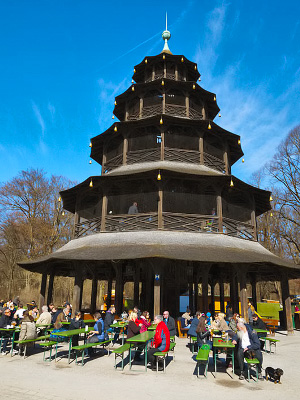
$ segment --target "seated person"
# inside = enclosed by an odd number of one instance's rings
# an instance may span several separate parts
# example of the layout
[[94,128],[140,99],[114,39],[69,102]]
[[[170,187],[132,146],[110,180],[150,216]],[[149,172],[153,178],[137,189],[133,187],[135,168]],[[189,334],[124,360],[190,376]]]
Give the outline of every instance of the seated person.
[[197,342],[198,348],[202,348],[200,347],[204,344],[209,344],[211,347],[211,343],[209,340],[210,335],[210,331],[206,329],[206,323],[207,321],[205,317],[201,316],[199,319],[198,324],[196,329],[197,337]]
[[138,209],[137,204],[138,206],[137,202],[133,202],[133,204],[129,207],[128,212],[129,216],[130,215],[138,214]]
[[[154,353],[158,351],[162,352],[166,352],[169,350],[170,346],[170,334],[169,330],[166,325],[163,321],[163,316],[159,315],[157,315],[154,319],[154,323],[157,324],[156,330],[153,342],[153,347],[151,347],[148,351],[148,360],[151,364],[152,369],[156,371],[156,365],[155,361]],[[162,370],[164,366],[160,365],[159,364],[158,369],[158,370]]]
[[[9,308],[5,308],[0,319],[0,328],[6,328],[11,325],[12,318],[11,315],[11,311]],[[1,353],[2,355],[6,355],[7,351],[7,344],[9,340],[10,336],[6,332],[0,331],[0,335],[2,336],[2,346]]]
[[196,312],[196,316],[192,321],[190,327],[187,333],[188,335],[193,337],[197,337],[197,334],[196,329],[198,325],[200,317],[201,317],[201,313],[198,311]]
[[[23,314],[23,316],[19,337],[20,342],[22,340],[35,339],[37,338],[37,334],[36,325],[32,316],[33,315],[29,315],[29,311],[25,310]],[[20,352],[22,352],[24,346],[20,345]],[[33,343],[28,343],[27,346],[33,346]]]
[[215,320],[211,323],[212,328],[217,330],[226,332],[230,330],[224,318],[225,316],[225,314],[223,313],[219,313],[215,316]]
[[17,310],[14,314],[13,318],[15,319],[17,324],[19,324],[21,321],[23,317],[23,314],[25,310],[23,307],[23,304],[19,303],[18,309]]
[[190,328],[190,326],[192,318],[190,314],[191,314],[191,311],[188,307],[186,311],[183,315],[182,314],[181,321],[182,328]]
[[29,315],[33,317],[33,320],[35,320],[39,318],[39,313],[37,305],[33,305],[31,310],[29,311]]
[[169,315],[169,311],[164,311],[163,314],[163,319],[165,323],[166,324],[169,331],[171,337],[175,336],[176,332],[175,322],[174,318]]
[[240,380],[245,379],[245,375],[246,371],[244,368],[244,357],[247,357],[247,351],[250,350],[254,351],[255,357],[259,360],[258,369],[258,380],[263,380],[264,379],[261,372],[263,359],[261,350],[260,349],[260,343],[256,332],[252,330],[250,326],[239,321],[237,324],[238,333],[234,335],[232,343],[238,346],[237,349],[237,360],[239,365],[240,371]]
[[46,305],[42,306],[42,312],[38,319],[37,318],[36,324],[45,325],[50,325],[51,323],[51,315],[49,311],[48,313],[48,307],[49,306]]
[[[252,326],[254,330],[257,329],[267,330],[266,325],[262,319],[256,314],[253,314],[253,321]],[[267,332],[260,332],[258,333],[257,334],[259,339],[267,336]],[[264,340],[260,340],[260,341],[261,347],[260,345],[261,351],[264,347]]]
[[63,321],[67,321],[69,310],[66,308],[65,307],[57,316],[54,324],[54,328],[55,330],[59,330],[63,328],[63,324],[62,323]]
[[[104,322],[100,313],[96,312],[93,316],[95,320],[94,330],[90,331],[88,336],[87,337],[87,343],[95,343],[102,342],[106,339],[104,339],[105,333],[104,326]],[[88,347],[87,351],[90,356],[93,354],[93,349]]]
[[[127,337],[128,339],[139,334],[141,329],[142,323],[139,323],[139,325],[137,325],[138,317],[137,318],[137,313],[133,312],[132,311],[129,315],[128,321],[127,332]],[[143,350],[143,346],[142,345],[138,347],[135,353],[134,359],[136,360],[140,360],[141,357],[140,357]]]
[[233,316],[233,317],[230,318],[228,327],[230,327],[228,328],[234,332],[238,331],[237,330],[237,323],[239,318],[239,314],[235,313]]
[[140,333],[146,332],[149,327],[150,327],[151,323],[152,322],[148,321],[149,317],[149,313],[148,311],[144,311],[141,315],[140,317],[140,321],[142,325],[141,324]]
[[[83,320],[82,319],[82,315],[80,311],[76,311],[75,313],[75,317],[70,321],[69,330],[81,329],[85,327],[85,324]],[[78,346],[79,336],[80,335],[74,335],[72,338],[72,345],[74,346]]]

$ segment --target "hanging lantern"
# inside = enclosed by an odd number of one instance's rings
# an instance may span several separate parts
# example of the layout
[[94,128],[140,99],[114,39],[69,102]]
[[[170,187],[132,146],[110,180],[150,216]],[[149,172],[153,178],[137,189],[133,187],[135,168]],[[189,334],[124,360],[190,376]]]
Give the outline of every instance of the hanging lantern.
[[91,161],[90,159],[89,164],[92,164],[92,160]]
[[269,200],[272,201],[273,201],[272,195],[271,194]]
[[163,124],[163,120],[161,116],[160,123],[161,126]]
[[234,185],[232,178],[231,177],[230,186],[231,187],[235,186]]
[[273,217],[273,213],[271,211],[270,216],[271,217]]
[[163,60],[165,60],[165,54],[163,54]]
[[131,83],[134,83],[134,80],[132,79]]
[[245,161],[243,157],[242,162],[243,164]]
[[133,72],[134,70],[134,73],[136,73],[136,69],[134,68]]
[[135,89],[133,85],[132,87],[132,91],[136,90]]
[[58,199],[58,202],[61,202],[61,197],[59,195]]
[[116,117],[113,115],[112,118],[113,119]]
[[208,127],[209,131],[211,129],[211,125],[209,121]]
[[160,169],[159,172],[157,176],[157,180],[160,181],[161,179]]
[[193,85],[193,89],[195,90],[196,89],[196,85],[194,83]]
[[239,146],[241,144],[241,140],[239,138],[238,143]]
[[214,96],[214,101],[216,101],[216,96]]
[[197,70],[197,65],[195,63],[194,69]]
[[114,131],[115,132],[117,132],[117,126],[115,124]]
[[62,216],[66,215],[65,214],[64,210],[63,212],[62,210]]
[[89,147],[92,148],[92,142],[90,142]]
[[89,187],[93,188],[91,187],[93,187],[93,182],[91,178],[89,185]]
[[115,107],[117,104],[116,100],[114,103]]
[[146,65],[148,61],[146,60],[148,59],[145,59],[145,63]]
[[184,58],[182,56],[181,61],[182,62],[184,62]]
[[199,83],[201,80],[200,76],[198,79]]
[[164,80],[162,80],[161,85],[164,86],[165,82],[164,84]]
[[218,116],[221,117],[221,113],[220,112]]

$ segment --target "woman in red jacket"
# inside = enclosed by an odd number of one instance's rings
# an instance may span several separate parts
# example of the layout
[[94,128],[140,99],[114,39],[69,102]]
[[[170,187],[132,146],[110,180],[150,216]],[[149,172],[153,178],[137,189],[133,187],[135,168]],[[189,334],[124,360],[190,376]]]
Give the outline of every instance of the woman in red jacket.
[[[148,360],[151,364],[152,370],[156,370],[155,360],[154,353],[158,351],[163,352],[168,352],[170,345],[170,333],[168,329],[166,324],[163,321],[163,316],[161,315],[157,315],[154,319],[154,323],[157,324],[156,330],[153,342],[153,347],[151,347],[148,351]],[[159,364],[158,369],[158,370],[162,370],[164,366],[160,365]]]

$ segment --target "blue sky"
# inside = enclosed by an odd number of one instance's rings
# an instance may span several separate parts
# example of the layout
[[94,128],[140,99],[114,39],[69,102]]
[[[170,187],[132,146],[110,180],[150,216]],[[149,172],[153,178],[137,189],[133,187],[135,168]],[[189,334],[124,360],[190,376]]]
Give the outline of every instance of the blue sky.
[[247,181],[252,173],[272,157],[278,145],[293,127],[300,123],[300,18],[300,0],[288,1],[223,1],[201,0],[163,2],[155,0],[149,1],[51,0],[0,0],[0,182],[5,182],[27,168],[40,168],[51,174],[62,175],[78,182],[100,173],[100,166],[95,163],[89,165],[89,139],[107,129],[112,123],[112,111],[114,107],[114,98],[130,86],[134,67],[147,55],[155,55],[161,52],[163,45],[161,34],[164,29],[166,10],[172,37],[168,44],[173,54],[181,54],[198,63],[203,88],[216,93],[222,117],[215,120],[219,125],[241,136],[243,150],[245,154],[245,163],[237,162],[232,171],[236,176]]

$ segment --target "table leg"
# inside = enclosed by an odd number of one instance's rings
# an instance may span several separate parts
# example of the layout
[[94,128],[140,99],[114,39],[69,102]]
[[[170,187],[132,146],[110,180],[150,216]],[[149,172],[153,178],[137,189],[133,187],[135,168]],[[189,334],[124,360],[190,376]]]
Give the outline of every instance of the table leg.
[[145,370],[147,373],[147,356],[148,342],[146,342],[144,353],[145,353]]
[[214,356],[215,370],[215,378],[216,376],[216,370],[217,372],[216,365],[217,352],[215,348],[214,350],[213,353],[214,351]]
[[13,350],[15,335],[15,331],[13,331],[12,339],[11,346],[11,358],[13,354]]
[[70,336],[69,343],[69,349],[68,360],[68,364],[70,364],[71,351],[72,345],[72,336]]
[[130,343],[129,354],[129,366],[131,371],[132,366],[131,361],[131,350],[132,348]]
[[232,366],[233,378],[234,376],[234,347],[232,350]]

